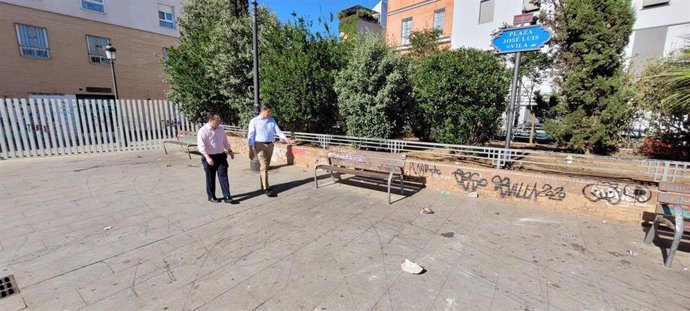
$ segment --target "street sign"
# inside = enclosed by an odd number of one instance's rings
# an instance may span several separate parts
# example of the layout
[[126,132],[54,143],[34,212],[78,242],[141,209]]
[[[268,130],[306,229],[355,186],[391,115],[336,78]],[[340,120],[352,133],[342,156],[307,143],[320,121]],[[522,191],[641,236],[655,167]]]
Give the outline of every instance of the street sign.
[[515,15],[513,21],[513,25],[517,26],[520,25],[524,24],[528,24],[532,22],[534,18],[534,14],[532,13],[524,13],[526,14]]
[[538,50],[552,38],[551,32],[539,25],[538,25],[524,27],[507,29],[503,30],[496,36],[492,40],[491,44],[500,54],[529,51]]

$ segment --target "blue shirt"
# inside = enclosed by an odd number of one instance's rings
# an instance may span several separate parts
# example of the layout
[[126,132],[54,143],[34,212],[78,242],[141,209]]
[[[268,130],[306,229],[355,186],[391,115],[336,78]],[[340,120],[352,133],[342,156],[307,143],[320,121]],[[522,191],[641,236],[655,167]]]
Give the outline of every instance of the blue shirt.
[[269,117],[266,119],[262,119],[261,116],[257,116],[250,121],[248,129],[248,145],[253,146],[257,142],[274,142],[276,134],[285,141],[286,137],[280,129],[276,121],[273,117]]

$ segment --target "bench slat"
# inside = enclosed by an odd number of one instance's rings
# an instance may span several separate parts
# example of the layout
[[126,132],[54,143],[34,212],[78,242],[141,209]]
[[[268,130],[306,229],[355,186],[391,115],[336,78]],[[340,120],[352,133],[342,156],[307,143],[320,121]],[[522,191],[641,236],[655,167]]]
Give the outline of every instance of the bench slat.
[[[336,166],[322,165],[317,168],[329,170],[335,172],[354,175],[374,178],[387,179],[390,173],[388,173],[369,171],[358,170],[347,168]],[[401,174],[394,174],[394,179],[399,179]]]
[[357,154],[355,153],[351,154],[345,153],[329,152],[328,157],[331,159],[332,163],[348,163],[342,165],[347,166],[355,164],[362,164],[370,166],[395,167],[399,167],[404,168],[405,164],[404,155],[398,155],[388,156],[388,154],[375,155],[363,154]]
[[659,191],[663,191],[680,193],[681,194],[690,194],[690,184],[683,184],[668,182],[660,182],[658,187]]
[[[657,208],[657,213],[669,216],[673,216],[674,214],[674,209],[665,204],[660,204]],[[683,217],[689,221],[690,221],[690,210],[683,208]]]
[[659,192],[658,197],[658,201],[661,203],[665,203],[669,204],[689,206],[690,204],[690,195],[681,194],[679,193]]

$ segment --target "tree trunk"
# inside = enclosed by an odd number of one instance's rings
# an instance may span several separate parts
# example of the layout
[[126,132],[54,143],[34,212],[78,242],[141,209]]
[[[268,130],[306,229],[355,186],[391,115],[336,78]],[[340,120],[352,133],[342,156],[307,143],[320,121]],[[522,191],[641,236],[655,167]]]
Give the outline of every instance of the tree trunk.
[[530,113],[531,119],[531,127],[529,139],[529,143],[530,145],[534,144],[534,140],[535,126],[536,117],[533,111],[532,105],[531,104],[532,98],[531,96],[534,92],[534,84],[533,82],[530,89],[528,105]]
[[535,131],[535,125],[536,117],[534,113],[530,110],[531,120],[531,127],[529,139],[529,143],[530,145],[534,144],[533,140]]

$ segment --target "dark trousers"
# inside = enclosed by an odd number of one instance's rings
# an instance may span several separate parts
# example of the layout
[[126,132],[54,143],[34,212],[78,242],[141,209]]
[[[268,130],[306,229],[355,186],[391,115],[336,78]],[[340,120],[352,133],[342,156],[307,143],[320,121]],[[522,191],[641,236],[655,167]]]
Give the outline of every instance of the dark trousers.
[[209,155],[214,162],[213,166],[209,165],[204,157],[201,158],[201,162],[205,172],[206,182],[206,189],[208,199],[216,198],[215,194],[216,184],[216,173],[218,176],[220,185],[224,198],[230,198],[229,182],[227,173],[228,171],[227,153],[222,153],[220,154],[215,154]]

